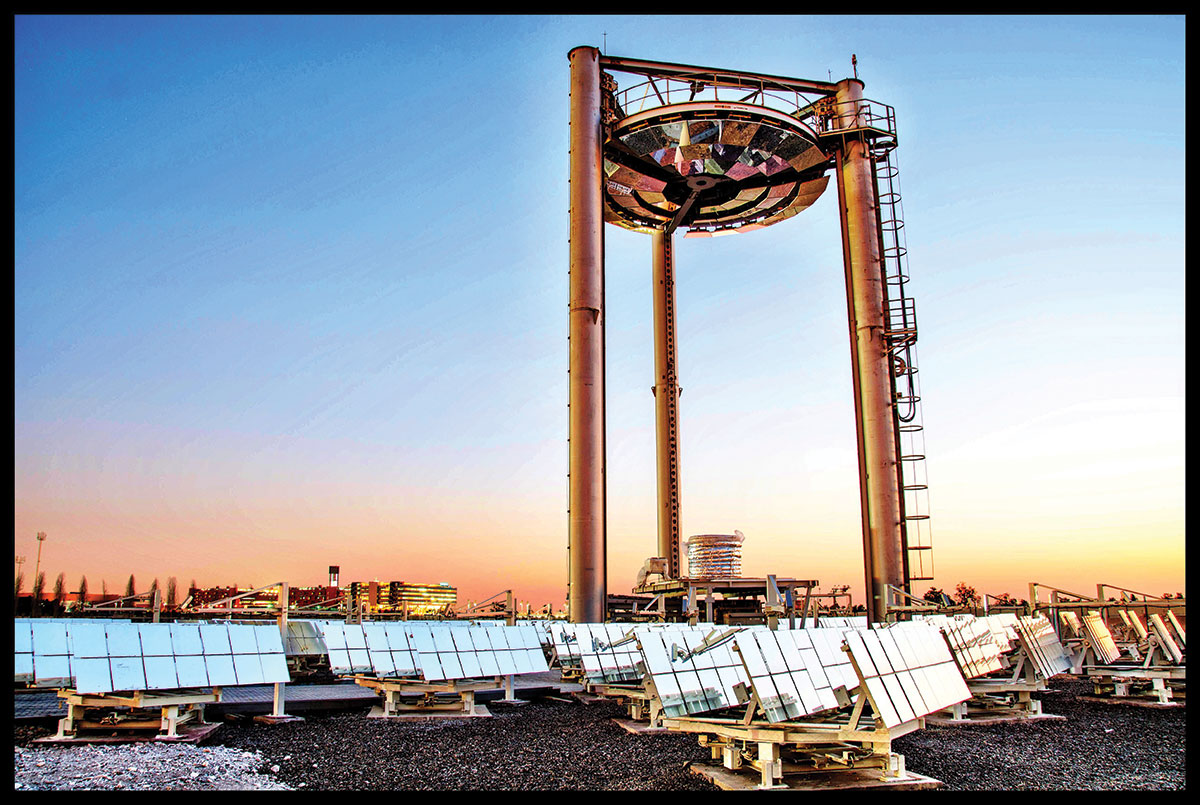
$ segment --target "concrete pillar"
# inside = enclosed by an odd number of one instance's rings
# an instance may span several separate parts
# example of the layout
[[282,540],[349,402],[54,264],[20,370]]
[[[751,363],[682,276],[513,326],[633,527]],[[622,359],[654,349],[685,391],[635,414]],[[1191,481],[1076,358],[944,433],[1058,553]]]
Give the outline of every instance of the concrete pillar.
[[604,345],[604,273],[599,50],[591,47],[578,47],[570,50],[570,197],[569,402],[569,576],[568,607],[571,622],[604,622],[606,606],[606,518]]
[[679,394],[677,367],[675,296],[675,270],[673,234],[655,230],[652,234],[652,265],[655,373],[656,447],[658,555],[667,559],[667,578],[676,579],[681,577],[681,521],[680,483]]
[[[837,177],[846,277],[860,470],[867,609],[871,623],[886,620],[886,584],[904,588],[904,561],[895,428],[893,416],[891,361],[885,334],[887,321],[885,280],[876,212],[877,201],[868,147],[864,140],[851,135],[844,138],[844,144],[838,155]],[[855,128],[854,116],[864,84],[856,79],[847,79],[838,83],[838,128]]]

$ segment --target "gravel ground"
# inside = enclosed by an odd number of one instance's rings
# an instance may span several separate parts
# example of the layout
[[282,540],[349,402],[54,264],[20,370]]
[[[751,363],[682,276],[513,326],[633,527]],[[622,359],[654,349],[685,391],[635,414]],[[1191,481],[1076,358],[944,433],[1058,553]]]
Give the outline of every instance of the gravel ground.
[[429,720],[397,723],[350,714],[312,718],[303,723],[279,725],[268,732],[251,725],[229,725],[215,739],[226,746],[255,749],[281,765],[280,778],[295,786],[328,790],[575,789],[644,790],[648,789],[713,790],[712,786],[686,770],[686,763],[707,758],[694,737],[680,734],[630,735],[611,720],[625,715],[623,709],[613,701],[585,705],[544,699],[516,707],[490,706],[493,718]]
[[[363,712],[311,715],[303,722],[267,726],[251,722],[225,723],[206,747],[172,744],[69,747],[32,747],[28,740],[50,731],[37,726],[15,729],[16,785],[28,789],[172,789],[281,788],[331,790],[563,789],[568,790],[712,790],[713,786],[685,769],[688,761],[705,762],[709,756],[693,736],[676,734],[631,735],[610,721],[625,714],[615,702],[584,704],[547,699],[516,707],[492,706],[493,718],[398,721],[365,718]],[[1179,790],[1185,787],[1185,708],[1165,710],[1081,701],[1076,696],[1091,693],[1087,682],[1059,679],[1041,696],[1045,712],[1066,715],[1066,720],[951,727],[929,727],[896,740],[893,748],[904,755],[908,769],[944,781],[946,790]]]
[[975,726],[932,727],[911,733],[893,742],[894,750],[904,755],[907,769],[937,778],[952,790],[1184,790],[1186,779],[1185,746],[1186,708],[1157,709],[1079,700],[1077,696],[1093,694],[1088,681],[1059,678],[1051,681],[1051,690],[1034,696],[1043,700],[1043,712],[1067,716],[1066,720],[1044,720]]
[[264,758],[256,752],[224,747],[202,747],[186,744],[166,744],[135,743],[119,745],[91,745],[55,747],[14,747],[14,787],[19,790],[235,790],[256,789],[289,790],[289,786],[256,771],[266,765]]

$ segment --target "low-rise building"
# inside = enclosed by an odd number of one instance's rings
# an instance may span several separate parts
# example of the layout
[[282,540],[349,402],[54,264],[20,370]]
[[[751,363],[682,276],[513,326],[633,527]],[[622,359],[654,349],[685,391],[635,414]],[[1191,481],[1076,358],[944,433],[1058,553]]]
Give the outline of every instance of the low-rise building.
[[384,612],[406,612],[410,615],[432,615],[454,606],[457,601],[457,589],[445,582],[436,584],[417,584],[400,581],[385,582],[371,581],[367,582],[352,582],[344,588],[349,602],[356,606],[366,605],[371,611]]
[[[325,602],[338,597],[342,593],[338,588],[327,586],[299,587],[289,586],[289,606],[303,608]],[[252,591],[254,587],[220,586],[207,588],[190,588],[189,593],[192,597],[192,606],[206,606],[227,598]],[[269,588],[255,593],[237,601],[237,607],[243,609],[274,609],[278,601],[279,588]]]

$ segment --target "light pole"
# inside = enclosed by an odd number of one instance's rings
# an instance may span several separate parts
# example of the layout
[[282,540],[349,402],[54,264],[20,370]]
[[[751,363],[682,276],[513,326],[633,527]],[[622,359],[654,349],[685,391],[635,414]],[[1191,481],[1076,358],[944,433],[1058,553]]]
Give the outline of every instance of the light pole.
[[34,583],[36,584],[37,575],[40,569],[40,557],[42,548],[42,544],[46,539],[47,536],[45,532],[38,532],[36,536],[38,543],[38,553],[35,565]]
[[20,589],[22,585],[22,578],[21,567],[27,559],[22,555],[15,555],[15,562],[16,566],[15,577],[14,608],[14,616],[18,615]]

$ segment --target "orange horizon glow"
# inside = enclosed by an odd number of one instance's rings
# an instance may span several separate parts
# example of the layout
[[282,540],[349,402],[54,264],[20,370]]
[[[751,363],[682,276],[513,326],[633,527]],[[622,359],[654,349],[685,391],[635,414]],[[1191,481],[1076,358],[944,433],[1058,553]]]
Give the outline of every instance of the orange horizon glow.
[[[296,523],[289,539],[239,536],[215,537],[200,523],[171,539],[145,539],[157,528],[181,532],[178,522],[145,517],[98,516],[79,511],[71,515],[33,517],[57,522],[43,545],[41,564],[48,590],[59,572],[65,573],[67,590],[77,589],[80,577],[86,575],[91,593],[99,592],[104,582],[112,593],[123,591],[132,572],[138,591],[146,591],[155,578],[163,589],[172,575],[182,590],[193,578],[200,587],[223,586],[256,587],[284,580],[295,586],[323,586],[329,565],[339,565],[341,585],[354,581],[401,581],[433,584],[445,582],[457,588],[459,603],[477,602],[511,587],[517,599],[536,608],[548,603],[557,611],[563,607],[566,593],[565,534],[548,529],[525,538],[464,536],[447,523],[421,542],[425,549],[390,557],[367,546],[390,544],[385,530],[361,529],[357,540],[328,540],[323,537],[325,517]],[[1185,592],[1185,573],[1169,528],[1131,544],[1120,535],[1085,531],[1055,536],[1062,545],[1110,546],[1107,563],[1082,566],[1070,552],[1055,555],[1039,549],[1039,540],[1031,540],[982,564],[971,552],[955,547],[946,533],[935,547],[936,579],[913,584],[918,595],[933,585],[951,593],[960,581],[983,593],[1026,599],[1031,581],[1091,596],[1100,582],[1155,595]],[[743,565],[746,577],[778,576],[819,581],[818,592],[848,583],[855,604],[863,602],[863,573],[858,534],[851,531],[839,541],[825,540],[821,549],[751,531],[744,546]],[[610,536],[608,560],[609,593],[629,594],[643,560],[653,549],[653,533],[636,539],[627,535]],[[32,589],[36,542],[28,530],[15,540],[17,553],[26,555],[24,591]],[[344,534],[355,531],[346,521],[330,515],[328,522],[339,521]],[[143,547],[123,551],[132,537]],[[77,527],[87,538],[68,536]]]

